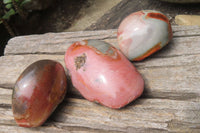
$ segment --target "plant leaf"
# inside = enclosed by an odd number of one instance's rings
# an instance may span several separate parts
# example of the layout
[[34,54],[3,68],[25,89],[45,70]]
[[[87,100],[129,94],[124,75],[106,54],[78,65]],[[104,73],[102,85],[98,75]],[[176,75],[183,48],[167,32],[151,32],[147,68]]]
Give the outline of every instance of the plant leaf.
[[21,3],[21,7],[22,6],[27,3],[31,2],[31,0],[25,0]]
[[7,9],[11,9],[12,8],[12,4],[8,4],[5,6]]
[[0,24],[2,24],[4,22],[0,20]]
[[13,1],[11,0],[3,0],[3,3],[6,4],[11,3]]
[[5,19],[9,19],[11,16],[16,14],[15,10],[14,9],[10,9],[9,11],[5,13],[5,15],[1,18]]

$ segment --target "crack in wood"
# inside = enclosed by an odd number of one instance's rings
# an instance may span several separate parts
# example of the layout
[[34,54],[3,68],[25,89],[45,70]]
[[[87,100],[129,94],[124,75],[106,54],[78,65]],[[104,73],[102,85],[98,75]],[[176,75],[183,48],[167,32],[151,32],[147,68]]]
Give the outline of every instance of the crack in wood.
[[9,109],[11,109],[11,104],[6,104],[0,103],[0,108]]
[[172,37],[174,38],[187,37],[199,37],[200,35],[200,34],[197,34],[193,35],[178,35],[180,36],[176,35]]

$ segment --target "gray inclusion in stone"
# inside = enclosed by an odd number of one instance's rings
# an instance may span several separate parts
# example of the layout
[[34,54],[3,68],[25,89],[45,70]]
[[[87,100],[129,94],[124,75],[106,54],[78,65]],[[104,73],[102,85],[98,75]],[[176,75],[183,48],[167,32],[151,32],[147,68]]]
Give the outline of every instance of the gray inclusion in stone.
[[88,40],[88,45],[91,46],[95,47],[97,50],[104,54],[112,54],[115,52],[111,49],[109,49],[113,46],[111,45],[110,44],[103,41],[97,40]]

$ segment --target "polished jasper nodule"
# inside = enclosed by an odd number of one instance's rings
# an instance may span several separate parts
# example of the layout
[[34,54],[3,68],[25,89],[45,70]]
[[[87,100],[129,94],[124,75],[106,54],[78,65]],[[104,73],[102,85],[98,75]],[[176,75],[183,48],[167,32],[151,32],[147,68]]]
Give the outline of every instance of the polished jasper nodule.
[[131,14],[124,19],[121,23],[118,29],[118,33],[117,37],[118,39],[118,43],[117,47],[124,53],[129,60],[134,61],[140,61],[144,59],[159,50],[167,44],[169,43],[169,42],[172,38],[172,30],[171,25],[167,17],[162,13],[158,11],[150,10],[142,10],[144,11],[139,11]]
[[117,49],[113,47],[109,44],[105,42],[97,40],[86,40],[82,41],[76,42],[69,47],[66,52],[65,57],[65,63],[71,77],[72,82],[74,86],[84,97],[90,101],[95,101],[101,104],[111,108],[120,108],[126,105],[137,98],[142,94],[144,87],[144,81],[142,77],[130,61]]
[[59,63],[55,61],[49,60],[41,60],[32,64],[25,69],[16,81],[12,96],[12,104],[13,114],[16,122],[19,126],[28,127],[36,127],[42,125],[50,115],[55,109],[59,103],[63,100],[66,93],[67,87],[67,81],[65,72],[63,66]]

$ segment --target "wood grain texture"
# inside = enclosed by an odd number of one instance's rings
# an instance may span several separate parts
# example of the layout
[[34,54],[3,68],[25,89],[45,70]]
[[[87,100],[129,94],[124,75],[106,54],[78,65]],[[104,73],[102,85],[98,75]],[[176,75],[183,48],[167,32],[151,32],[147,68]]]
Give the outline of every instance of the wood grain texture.
[[[116,46],[117,42],[116,38],[117,34],[117,30],[115,29],[111,30],[89,31],[72,32],[54,33],[49,33],[41,35],[22,36],[11,39],[6,47],[5,51],[5,55],[26,54],[58,54],[63,55],[68,47],[74,42],[77,41],[88,39],[95,39],[104,40],[110,43],[115,46]],[[199,42],[200,38],[194,36],[200,36],[200,27],[196,26],[187,26],[189,27],[181,26],[172,26],[173,30],[174,38],[173,43],[169,45],[172,46],[172,51],[174,46],[175,47],[179,47],[174,50],[178,53],[181,52],[187,52],[183,49],[187,47],[179,45],[191,45],[192,47],[191,49],[195,50],[194,47],[196,48],[197,43]],[[195,37],[193,38],[184,38],[186,37]],[[166,52],[165,54],[167,53],[172,54],[171,52]],[[192,45],[191,43],[192,40]],[[175,46],[178,45],[180,46]]]
[[104,40],[114,45],[117,43],[116,36],[117,30],[85,31],[61,33],[51,33],[40,35],[22,36],[13,38],[9,41],[5,51],[6,56],[0,57],[0,132],[17,132],[24,133],[28,132],[32,133],[59,132],[57,133],[66,132],[117,132],[190,132],[200,132],[200,58],[200,28],[196,26],[189,27],[179,26],[173,26],[174,37],[171,43],[160,51],[141,62],[133,62],[145,80],[145,88],[144,93],[141,98],[133,102],[124,108],[117,110],[110,109],[95,103],[90,102],[82,98],[79,92],[69,82],[68,93],[64,101],[55,111],[43,126],[30,129],[18,127],[15,123],[12,115],[11,106],[11,101],[12,89],[16,80],[22,71],[29,65],[37,60],[46,59],[58,60],[64,67],[64,54],[69,45],[78,40],[89,39],[97,39]]
[[[200,72],[197,70],[200,70],[200,54],[194,55],[174,56],[170,57],[150,58],[144,61],[145,62],[140,62],[134,63],[137,68],[142,75],[145,81],[145,89],[144,96],[147,97],[163,98],[176,99],[183,99],[198,100],[200,93],[199,83],[200,79]],[[1,57],[0,60],[1,64],[0,65],[0,80],[0,86],[6,88],[13,88],[16,81],[18,77],[27,66],[34,62],[38,60],[45,59],[50,59],[59,61],[65,67],[64,60],[64,55],[40,55],[34,54],[36,55],[12,55]],[[69,93],[76,96],[81,96],[70,84]]]
[[[7,126],[6,131],[10,132],[15,129],[21,132],[30,131],[34,132],[38,130],[42,132],[49,132],[62,131],[62,132],[76,129],[96,132],[100,131],[105,132],[111,131],[120,132],[130,132],[141,129],[147,130],[148,129],[152,129],[156,131],[168,131],[172,132],[179,131],[198,131],[200,121],[199,117],[200,117],[200,102],[184,101],[173,100],[163,99],[141,99],[137,100],[124,108],[117,110],[107,108],[102,106],[95,103],[90,102],[84,99],[67,98],[57,109],[50,118],[43,126],[38,128],[30,129],[15,127],[16,125],[13,119],[11,108],[10,109],[11,104],[6,97],[0,97],[1,103],[5,105],[0,107],[0,117],[1,115],[0,124],[2,126]],[[6,91],[8,96],[11,94],[11,90],[7,90],[0,88]],[[0,95],[4,94],[6,92],[0,92]],[[5,131],[4,129],[0,128],[0,130]]]

